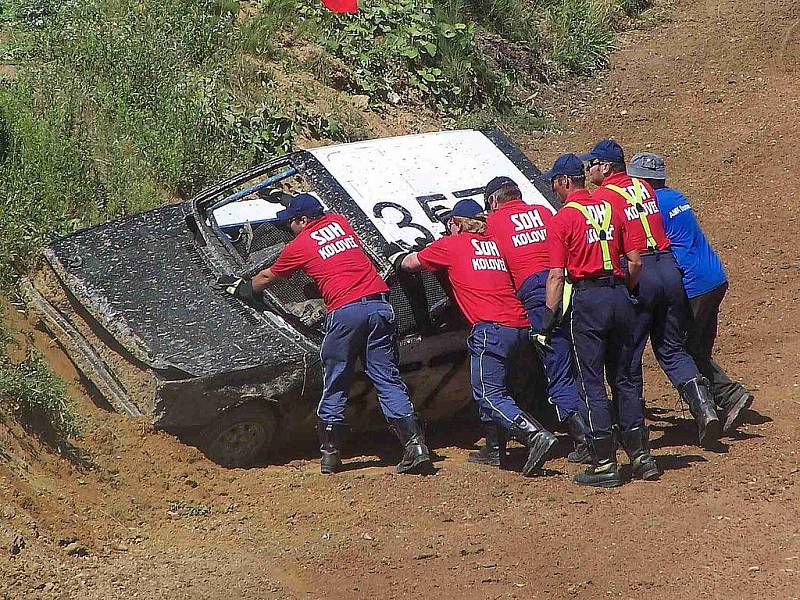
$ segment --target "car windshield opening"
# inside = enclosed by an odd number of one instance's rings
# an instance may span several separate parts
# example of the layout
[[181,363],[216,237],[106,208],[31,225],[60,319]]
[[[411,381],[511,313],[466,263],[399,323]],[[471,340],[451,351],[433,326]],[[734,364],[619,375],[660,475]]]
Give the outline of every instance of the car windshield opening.
[[[275,221],[278,211],[282,210],[292,194],[303,192],[313,193],[307,181],[293,169],[279,165],[276,173],[271,171],[242,183],[235,190],[227,189],[210,203],[216,230],[226,245],[234,249],[242,265],[240,275],[250,277],[273,264],[285,246],[293,237],[290,232]],[[318,330],[324,321],[325,307],[319,291],[313,281],[301,272],[295,272],[291,277],[277,282],[265,292],[278,307],[296,317],[304,324]]]

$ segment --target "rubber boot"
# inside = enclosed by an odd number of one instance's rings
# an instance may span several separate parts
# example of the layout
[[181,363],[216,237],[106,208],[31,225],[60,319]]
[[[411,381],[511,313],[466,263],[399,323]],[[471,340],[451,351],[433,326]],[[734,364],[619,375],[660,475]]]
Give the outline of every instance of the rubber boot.
[[346,423],[318,421],[317,426],[317,431],[320,442],[320,450],[322,455],[320,465],[321,474],[330,474],[335,473],[341,470],[342,466],[340,453],[343,439],[348,429]]
[[753,395],[745,389],[743,387],[740,392],[736,394],[730,399],[719,406],[719,409],[722,414],[722,431],[726,433],[732,429],[737,419],[742,411],[747,409],[752,405],[753,399]]
[[708,387],[708,381],[702,377],[697,377],[681,385],[678,390],[680,395],[687,404],[697,424],[700,445],[707,448],[713,446],[719,438],[721,433],[721,426],[715,410],[715,406],[711,398]]
[[565,422],[568,428],[569,434],[575,443],[575,447],[574,451],[570,452],[567,458],[569,462],[591,464],[591,454],[586,437],[586,432],[588,428],[580,413],[577,411],[569,415]]
[[477,451],[469,453],[468,458],[469,462],[491,466],[500,467],[504,461],[506,449],[506,434],[504,429],[494,422],[482,422],[486,443]]
[[390,421],[390,428],[400,441],[404,448],[403,457],[396,467],[396,472],[401,473],[427,474],[434,472],[429,450],[425,443],[424,432],[416,415]]
[[575,476],[574,482],[579,485],[607,488],[619,486],[623,483],[619,473],[616,458],[616,442],[612,434],[588,434],[587,439],[592,456],[592,465],[587,468],[585,472]]
[[511,429],[513,435],[528,447],[529,451],[527,460],[522,470],[523,475],[530,476],[540,470],[557,440],[555,436],[547,430],[531,416],[522,411],[514,420]]
[[645,480],[656,480],[660,477],[660,473],[654,459],[649,453],[648,443],[649,433],[649,429],[643,425],[621,433],[622,445],[630,460],[633,478]]

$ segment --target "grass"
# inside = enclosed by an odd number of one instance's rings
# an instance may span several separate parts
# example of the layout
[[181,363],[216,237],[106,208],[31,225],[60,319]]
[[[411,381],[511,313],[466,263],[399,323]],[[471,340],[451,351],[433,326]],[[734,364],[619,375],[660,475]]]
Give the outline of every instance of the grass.
[[[320,110],[311,86],[277,81],[271,68],[296,68],[347,93],[368,95],[371,109],[380,111],[390,104],[413,106],[425,103],[440,113],[444,122],[456,125],[479,121],[516,124],[516,128],[542,127],[547,120],[522,99],[530,96],[529,81],[589,74],[605,65],[616,28],[648,5],[648,0],[381,0],[364,4],[357,15],[334,15],[317,3],[294,0],[261,0],[247,6],[233,0],[1,0],[0,26],[13,33],[0,53],[18,66],[14,81],[0,80],[0,176],[6,192],[0,198],[0,288],[13,284],[17,271],[29,268],[35,249],[55,235],[191,195],[209,182],[291,148],[297,135],[348,142],[370,135],[363,118],[345,102],[329,102]],[[526,61],[491,61],[476,41],[485,31],[500,37],[512,50],[524,50]]]
[[[31,348],[20,362],[15,362],[4,352],[0,353],[0,398],[22,422],[39,432],[43,440],[57,448],[69,447],[68,440],[79,437],[81,432],[80,419],[74,410],[73,400],[67,394],[65,384],[49,370],[42,357],[35,349]],[[14,342],[6,331],[0,327],[0,343],[5,350]]]
[[[214,180],[291,149],[297,136],[345,142],[371,136],[362,112],[353,109],[345,94],[368,95],[370,109],[380,112],[395,104],[413,111],[422,104],[438,112],[443,126],[502,127],[510,132],[556,128],[554,121],[530,104],[534,82],[594,73],[605,65],[617,32],[651,4],[649,0],[377,0],[363,3],[358,15],[333,15],[316,2],[301,0],[115,0],[0,0],[0,62],[15,65],[14,76],[0,79],[0,290],[7,289],[34,264],[38,249],[55,236],[190,195]],[[80,426],[63,384],[49,372],[40,355],[32,350],[18,363],[0,351],[0,394],[26,421],[38,423],[58,441],[79,435]],[[0,333],[4,348],[9,336]]]

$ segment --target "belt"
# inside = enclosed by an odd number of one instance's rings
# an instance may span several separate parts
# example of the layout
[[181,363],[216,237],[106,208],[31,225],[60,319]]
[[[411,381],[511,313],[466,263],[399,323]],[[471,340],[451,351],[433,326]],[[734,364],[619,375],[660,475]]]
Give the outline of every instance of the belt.
[[655,256],[663,254],[669,254],[672,252],[669,250],[659,250],[655,249],[657,250],[652,250],[641,252],[640,253],[641,256]]
[[379,293],[375,293],[367,295],[357,300],[352,301],[354,302],[382,301],[388,302],[388,293],[384,292]]
[[622,278],[611,276],[604,276],[600,277],[592,278],[572,282],[574,289],[579,290],[604,287],[613,287],[619,285],[625,285],[625,280]]

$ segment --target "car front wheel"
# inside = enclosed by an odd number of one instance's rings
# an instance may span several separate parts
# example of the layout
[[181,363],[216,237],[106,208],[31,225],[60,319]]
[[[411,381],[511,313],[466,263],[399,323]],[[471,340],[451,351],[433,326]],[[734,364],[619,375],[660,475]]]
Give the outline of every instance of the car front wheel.
[[224,466],[233,467],[244,467],[252,465],[259,456],[269,449],[276,430],[276,419],[272,408],[262,403],[251,402],[225,411],[217,420],[206,427],[201,436],[201,448],[210,459]]

